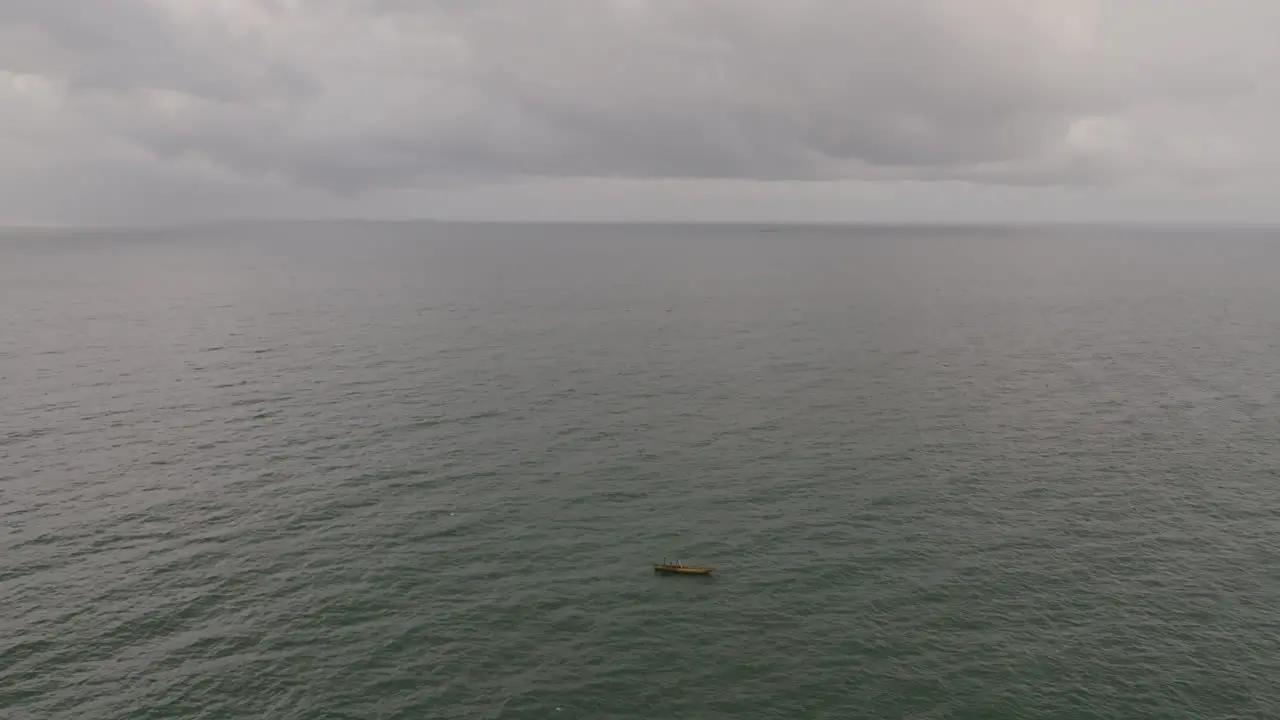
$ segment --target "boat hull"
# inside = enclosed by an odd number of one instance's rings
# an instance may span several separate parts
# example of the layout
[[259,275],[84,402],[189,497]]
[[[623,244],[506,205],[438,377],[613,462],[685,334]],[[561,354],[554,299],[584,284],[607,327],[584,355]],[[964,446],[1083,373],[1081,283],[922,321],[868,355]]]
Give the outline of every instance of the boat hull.
[[672,574],[695,575],[709,575],[713,572],[714,568],[708,567],[698,567],[654,564],[654,571],[659,573]]

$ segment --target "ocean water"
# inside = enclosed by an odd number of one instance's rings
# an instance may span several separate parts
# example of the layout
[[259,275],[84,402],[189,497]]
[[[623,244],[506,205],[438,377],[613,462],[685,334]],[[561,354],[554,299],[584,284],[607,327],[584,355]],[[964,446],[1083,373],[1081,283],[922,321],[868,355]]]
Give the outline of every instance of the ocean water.
[[[3,231],[0,241],[0,713],[6,720],[190,718],[726,718],[1278,718],[1280,705],[1280,231],[1130,228],[625,227],[335,223],[105,231]],[[714,578],[656,576],[649,565],[665,556],[717,567]]]

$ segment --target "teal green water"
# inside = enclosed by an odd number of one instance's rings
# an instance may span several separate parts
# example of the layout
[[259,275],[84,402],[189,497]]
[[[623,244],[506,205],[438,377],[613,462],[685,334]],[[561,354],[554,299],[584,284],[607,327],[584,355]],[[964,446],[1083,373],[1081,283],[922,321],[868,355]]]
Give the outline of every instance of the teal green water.
[[[1268,231],[794,228],[768,233],[733,227],[563,227],[319,224],[168,231],[0,235],[0,716],[14,720],[68,718],[1280,718],[1280,421],[1280,245]],[[654,576],[649,564],[665,556],[718,567],[715,579]]]

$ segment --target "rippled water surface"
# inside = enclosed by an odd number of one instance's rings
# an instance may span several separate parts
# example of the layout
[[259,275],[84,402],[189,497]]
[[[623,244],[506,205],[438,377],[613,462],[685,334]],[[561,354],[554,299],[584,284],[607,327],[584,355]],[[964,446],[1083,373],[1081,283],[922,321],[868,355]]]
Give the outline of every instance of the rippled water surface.
[[[1280,718],[1280,471],[1280,235],[1264,231],[800,228],[490,226],[321,224],[182,230],[0,233],[0,718],[69,718]],[[666,556],[718,567],[715,579],[654,576],[649,564]]]

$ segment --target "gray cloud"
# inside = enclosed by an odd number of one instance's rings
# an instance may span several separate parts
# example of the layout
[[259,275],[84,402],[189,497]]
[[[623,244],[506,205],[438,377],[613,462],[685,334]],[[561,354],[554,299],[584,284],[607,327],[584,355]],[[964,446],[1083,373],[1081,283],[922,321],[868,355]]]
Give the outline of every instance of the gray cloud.
[[238,188],[304,196],[364,197],[413,189],[554,178],[975,183],[1014,186],[1094,186],[1158,179],[1174,183],[1273,182],[1277,49],[1269,31],[1280,12],[1247,0],[1134,0],[1116,4],[1093,0],[620,0],[224,0],[218,3],[189,0],[0,0],[0,167],[0,187],[22,185],[18,168],[46,178],[46,192],[58,195],[59,177],[118,176],[137,177],[139,196],[169,175],[172,187],[218,187],[230,199]]
[[157,5],[141,0],[96,0],[92,3],[68,2],[64,0],[3,0],[0,4],[0,39],[0,66],[13,71],[46,75],[64,80],[70,89],[78,93],[121,92],[142,88],[159,88],[227,102],[295,95],[306,86],[306,72],[291,73],[272,59],[261,43],[267,38],[209,31],[207,27],[186,23]]

